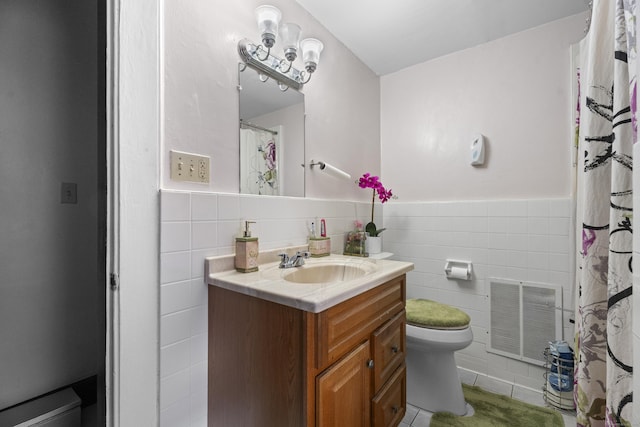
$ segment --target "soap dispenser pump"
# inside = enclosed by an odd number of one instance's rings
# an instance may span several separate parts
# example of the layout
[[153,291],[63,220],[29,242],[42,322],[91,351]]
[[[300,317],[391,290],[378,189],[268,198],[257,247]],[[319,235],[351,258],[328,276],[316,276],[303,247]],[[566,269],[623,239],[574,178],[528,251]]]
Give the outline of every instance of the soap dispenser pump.
[[240,272],[245,273],[258,271],[258,258],[259,252],[258,237],[251,237],[250,224],[255,223],[255,221],[245,221],[245,229],[242,237],[236,237],[235,258],[235,269]]

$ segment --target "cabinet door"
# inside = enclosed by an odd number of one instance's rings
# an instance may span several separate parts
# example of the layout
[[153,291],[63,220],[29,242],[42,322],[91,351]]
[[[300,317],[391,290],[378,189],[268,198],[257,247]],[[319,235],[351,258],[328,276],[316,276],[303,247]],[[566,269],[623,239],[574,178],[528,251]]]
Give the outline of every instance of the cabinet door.
[[388,382],[373,400],[373,421],[372,426],[377,427],[397,427],[405,415],[406,409],[406,369],[404,364],[398,368]]
[[386,383],[399,366],[404,363],[405,355],[405,321],[406,317],[404,309],[401,313],[373,333],[372,343],[375,363],[374,372],[374,393],[378,392],[382,385]]
[[337,362],[316,378],[317,390],[317,427],[326,427],[346,426],[351,427],[370,427],[370,394],[371,370],[368,365],[370,358],[370,344],[367,340]]

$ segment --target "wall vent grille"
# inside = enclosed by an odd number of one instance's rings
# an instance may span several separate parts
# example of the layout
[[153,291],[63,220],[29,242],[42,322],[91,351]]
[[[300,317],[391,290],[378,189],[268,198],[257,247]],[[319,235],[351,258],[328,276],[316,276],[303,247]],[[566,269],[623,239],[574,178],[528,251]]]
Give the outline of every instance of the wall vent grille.
[[544,350],[552,340],[562,339],[562,292],[559,286],[510,280],[506,279],[490,278],[490,317],[489,340],[487,351],[493,353],[539,365],[544,365]]

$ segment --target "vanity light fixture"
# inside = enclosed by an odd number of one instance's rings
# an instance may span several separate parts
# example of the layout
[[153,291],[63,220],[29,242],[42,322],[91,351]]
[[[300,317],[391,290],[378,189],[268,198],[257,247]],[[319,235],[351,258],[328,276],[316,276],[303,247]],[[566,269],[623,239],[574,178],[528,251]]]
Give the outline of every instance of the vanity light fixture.
[[[270,77],[278,81],[282,91],[292,87],[298,90],[310,80],[311,76],[316,70],[323,47],[323,43],[317,39],[309,38],[300,41],[301,27],[294,23],[287,23],[280,25],[282,15],[279,9],[270,5],[262,5],[255,9],[256,19],[261,36],[262,44],[256,45],[246,39],[240,40],[238,47],[239,54],[245,63],[266,77],[261,78],[264,82]],[[284,60],[270,53],[271,49],[276,43],[276,36],[279,31],[282,42],[284,53]],[[298,50],[302,50],[302,58],[305,70],[298,70],[292,65],[298,56]]]

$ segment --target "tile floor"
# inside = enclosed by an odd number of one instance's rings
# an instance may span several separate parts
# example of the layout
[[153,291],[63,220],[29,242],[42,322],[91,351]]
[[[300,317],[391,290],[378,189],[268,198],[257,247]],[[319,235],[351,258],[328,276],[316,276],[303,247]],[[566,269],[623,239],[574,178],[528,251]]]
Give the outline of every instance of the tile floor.
[[[464,370],[459,371],[462,382],[466,384],[478,386],[485,390],[492,392],[509,396],[515,399],[521,400],[531,404],[542,406],[546,406],[541,393],[493,379]],[[432,413],[415,407],[408,404],[406,414],[399,427],[428,427],[431,420]],[[564,411],[560,411],[566,426],[576,426],[576,420],[574,416]]]

